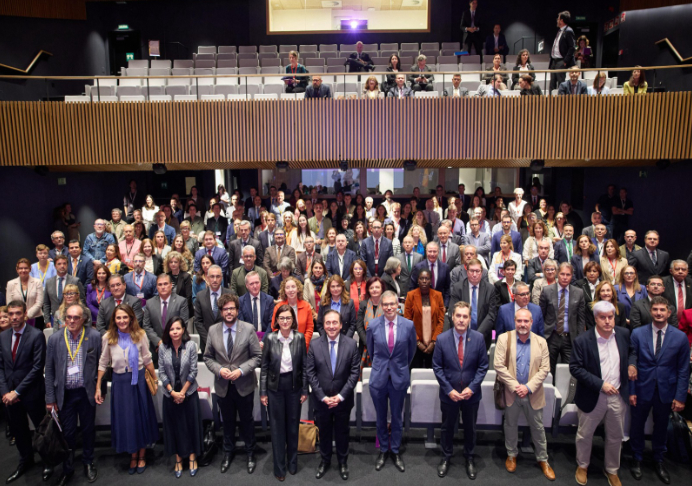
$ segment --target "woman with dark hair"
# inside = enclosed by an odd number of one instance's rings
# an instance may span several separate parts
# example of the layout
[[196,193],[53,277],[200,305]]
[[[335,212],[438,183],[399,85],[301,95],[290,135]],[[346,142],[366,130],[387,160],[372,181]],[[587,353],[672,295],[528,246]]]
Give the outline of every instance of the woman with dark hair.
[[155,204],[153,196],[147,193],[145,200],[145,205],[141,209],[142,217],[145,225],[147,232],[155,219],[155,217],[159,210],[159,206]]
[[[645,71],[641,69],[634,69],[629,80],[624,83],[623,88],[625,95],[638,94],[646,94],[648,86],[646,79]],[[635,68],[641,68],[641,66],[635,66]]]
[[348,215],[344,215],[341,220],[340,228],[339,229],[338,234],[343,234],[346,238],[348,243],[353,237],[354,232],[350,224],[350,218]]
[[309,226],[307,216],[300,214],[297,219],[297,226],[292,230],[290,236],[287,232],[286,235],[291,243],[289,244],[294,248],[296,255],[305,252],[304,241],[308,236],[315,237]]
[[[433,232],[432,225],[427,219],[424,212],[421,210],[415,212],[411,228],[416,225],[420,226],[423,230],[425,240],[424,244],[433,240]],[[409,235],[411,235],[411,231],[409,229]]]
[[628,327],[625,307],[622,303],[618,301],[614,285],[610,282],[606,280],[602,280],[595,289],[594,299],[589,308],[586,309],[585,315],[591,314],[591,319],[593,319],[593,313],[592,311],[593,305],[602,300],[612,303],[615,308],[615,326],[622,327]]
[[197,186],[192,186],[190,189],[190,193],[186,202],[186,214],[187,212],[187,206],[190,204],[194,204],[198,208],[198,212],[202,212],[206,206],[204,200],[199,193]]
[[[194,262],[194,255],[187,245],[182,234],[177,234],[173,240],[171,247],[171,252],[178,252],[185,261],[186,263],[187,269],[193,268]],[[166,258],[169,256],[167,254]]]
[[355,224],[360,221],[367,224],[367,217],[365,207],[363,204],[356,203],[354,211],[351,221],[352,228],[355,229]]
[[109,288],[109,282],[111,275],[111,273],[107,266],[102,266],[94,272],[94,279],[87,285],[86,294],[86,303],[91,311],[92,321],[95,322],[99,311],[101,301],[111,296]]
[[376,209],[375,212],[375,218],[384,224],[384,222],[387,218],[387,209],[383,204],[379,204]]
[[574,285],[583,290],[586,309],[585,315],[586,329],[591,329],[595,327],[595,320],[592,312],[590,312],[597,287],[603,279],[602,269],[599,263],[591,261],[589,261],[584,268],[584,277],[581,279],[576,281]]
[[307,353],[305,336],[299,332],[299,328],[294,310],[289,304],[279,304],[275,312],[275,331],[265,337],[262,352],[260,383],[260,402],[269,409],[274,475],[280,481],[285,481],[286,471],[294,475],[297,471],[297,459],[301,405],[308,398],[308,382],[306,374]]
[[471,204],[466,213],[470,216],[468,217],[473,217],[476,208],[480,208],[483,206],[481,198],[475,194],[473,195]]
[[134,235],[135,239],[142,241],[146,239],[148,239],[148,237],[144,223],[140,221],[137,221],[132,224],[134,231]]
[[283,280],[280,288],[278,302],[276,303],[272,322],[272,330],[278,330],[277,315],[278,310],[282,305],[286,304],[290,306],[294,313],[294,319],[297,324],[299,333],[300,331],[308,348],[314,331],[314,324],[313,311],[310,305],[304,297],[304,287],[300,280],[292,276]]
[[345,284],[346,285],[346,289],[350,297],[354,302],[356,312],[359,311],[360,302],[365,299],[367,276],[367,268],[365,262],[357,258],[351,265],[349,274],[350,275]]
[[518,85],[520,77],[524,74],[530,76],[532,83],[535,79],[535,75],[525,71],[533,71],[534,69],[530,61],[530,52],[526,49],[522,49],[518,53],[512,76],[513,89],[520,89],[519,85]]
[[499,297],[500,305],[503,305],[514,301],[513,287],[516,282],[515,275],[517,267],[516,262],[510,259],[504,263],[503,270],[503,278],[494,283],[495,290],[495,294]]
[[413,321],[416,330],[417,340],[417,349],[413,360],[410,368],[432,368],[432,355],[434,351],[437,337],[443,330],[445,314],[445,308],[442,293],[431,288],[431,274],[429,270],[424,269],[419,272],[418,279],[418,288],[409,291],[406,297],[404,317]]
[[294,189],[291,196],[288,201],[291,206],[296,207],[297,207],[297,202],[302,199],[302,194],[300,190],[301,189],[295,188],[297,189]]
[[579,281],[585,277],[585,270],[588,263],[590,262],[601,263],[595,246],[587,235],[580,235],[576,240],[576,247],[570,262],[574,270],[573,277],[573,282]]
[[158,351],[159,377],[164,388],[164,394],[162,410],[165,452],[167,456],[176,455],[176,463],[174,473],[178,479],[182,474],[183,468],[182,462],[184,456],[189,458],[190,475],[195,476],[198,470],[196,458],[202,451],[203,432],[202,421],[196,378],[197,374],[197,346],[190,338],[185,321],[179,317],[171,317],[166,325]]
[[362,367],[370,367],[372,363],[365,347],[367,341],[366,334],[367,327],[372,320],[384,314],[380,303],[381,297],[384,292],[384,285],[381,279],[375,276],[367,280],[364,299],[360,302],[356,320],[356,328],[359,338],[359,349],[362,356]]
[[609,88],[610,87],[606,86],[607,76],[605,72],[599,71],[593,81],[592,87],[588,87],[587,91],[589,95],[609,95]]
[[484,189],[482,186],[478,186],[474,194],[474,196],[478,196],[480,198],[481,204],[482,207],[486,207],[486,199]]
[[329,212],[324,216],[331,220],[333,228],[340,228],[340,220],[342,216],[342,213],[336,200],[332,200],[329,205]]
[[401,66],[401,62],[399,56],[396,54],[392,54],[389,59],[389,63],[386,72],[394,74],[387,74],[385,82],[382,85],[382,91],[387,94],[389,90],[396,85],[396,73],[406,69]]
[[540,96],[543,94],[538,84],[535,84],[533,78],[528,74],[524,74],[519,77],[517,84],[514,87],[514,89],[520,89],[520,96]]
[[367,222],[362,221],[358,221],[353,225],[354,229],[354,233],[348,243],[347,248],[355,252],[358,257],[360,256],[362,242],[367,238],[367,232],[366,228]]
[[200,260],[200,269],[197,273],[192,280],[192,297],[193,307],[196,300],[196,297],[199,292],[203,290],[207,287],[207,274],[208,270],[211,266],[215,264],[214,258],[208,255],[203,255]]
[[[548,216],[548,209],[547,200],[544,198],[540,198],[538,205],[539,207],[536,209],[534,211],[539,221],[541,221],[545,223]],[[549,235],[550,229],[546,223],[546,230],[545,236]]]
[[227,208],[231,202],[228,194],[223,184],[219,184],[217,188],[217,192],[214,196],[221,205],[223,209]]
[[159,437],[157,418],[152,399],[145,377],[145,367],[154,379],[154,388],[157,389],[156,373],[149,348],[150,344],[131,307],[125,303],[115,308],[106,333],[103,337],[103,349],[99,362],[95,399],[97,404],[103,404],[104,398],[101,393],[103,377],[108,367],[112,368],[111,407],[111,428],[112,446],[117,453],[127,452],[131,454],[129,474],[142,473],[146,470],[146,447],[156,442]]
[[162,273],[163,269],[163,262],[162,257],[154,253],[154,245],[152,241],[147,238],[142,241],[141,247],[141,251],[145,256],[145,270],[157,276]]
[[[509,77],[507,73],[501,73],[498,71],[506,71],[506,67],[502,63],[502,56],[499,54],[495,54],[492,61],[492,65],[487,68],[485,73],[482,76],[482,80],[485,84],[489,84],[493,80],[495,75],[499,74],[502,78],[502,84],[506,85]],[[498,88],[501,89],[506,89],[505,85],[505,88]]]
[[327,274],[326,267],[323,260],[314,259],[311,264],[308,275],[309,275],[304,284],[304,293],[303,298],[309,303],[313,310],[313,317],[316,318],[316,310],[320,303],[322,296],[327,292],[325,292],[324,284],[327,278]]
[[384,231],[383,233],[384,237],[391,241],[392,245],[392,249],[393,255],[397,255],[401,253],[401,243],[395,232],[394,222],[388,222],[384,224]]
[[576,45],[577,47],[574,54],[574,61],[581,61],[580,67],[583,69],[587,69],[593,66],[593,51],[589,45],[589,39],[585,35],[581,35],[577,40]]
[[317,318],[315,332],[323,333],[324,316],[328,310],[335,310],[340,313],[342,321],[342,326],[341,333],[349,337],[354,335],[356,328],[356,322],[357,312],[354,301],[350,297],[344,281],[339,275],[332,275],[325,284],[326,291],[324,298],[320,302]]
[[410,222],[408,223],[412,222],[413,218],[413,208],[411,202],[407,202],[402,206],[401,215],[401,219]]

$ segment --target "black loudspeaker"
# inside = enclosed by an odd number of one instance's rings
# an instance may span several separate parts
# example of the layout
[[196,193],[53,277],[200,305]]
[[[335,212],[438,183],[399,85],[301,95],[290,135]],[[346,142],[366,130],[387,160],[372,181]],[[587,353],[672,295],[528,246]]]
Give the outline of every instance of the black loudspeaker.
[[533,172],[538,172],[542,171],[545,165],[545,161],[543,160],[532,160],[530,163],[530,170]]
[[342,172],[346,172],[348,169],[348,163],[346,160],[342,160],[339,164],[340,169]]
[[152,167],[153,171],[156,175],[162,175],[166,174],[167,170],[165,164],[158,163],[154,163]]
[[417,162],[414,160],[406,160],[405,162],[404,160],[403,166],[405,170],[412,171],[416,170],[417,166]]

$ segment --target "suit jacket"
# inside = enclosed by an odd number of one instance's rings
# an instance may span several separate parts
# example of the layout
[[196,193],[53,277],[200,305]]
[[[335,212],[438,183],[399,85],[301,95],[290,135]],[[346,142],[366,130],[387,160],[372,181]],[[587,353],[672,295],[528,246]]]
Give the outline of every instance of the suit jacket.
[[[406,235],[407,235],[411,225],[410,221],[402,217],[399,220],[399,230],[395,237],[399,239],[401,243]],[[394,224],[394,220],[390,217],[385,220],[385,224],[391,223]]]
[[631,341],[633,351],[630,356],[629,363],[637,368],[638,375],[636,381],[630,381],[629,391],[630,395],[635,395],[644,400],[650,400],[658,387],[659,398],[664,404],[672,403],[673,399],[685,403],[690,374],[689,362],[690,358],[690,346],[686,335],[681,331],[669,325],[666,331],[661,350],[657,355],[654,354],[653,325],[649,324],[632,330]]
[[463,245],[471,245],[475,247],[478,255],[486,260],[486,265],[488,262],[490,257],[491,247],[491,237],[488,233],[480,232],[479,235],[478,245],[475,245],[468,234],[465,234],[463,238]]
[[348,72],[360,72],[365,70],[366,72],[374,68],[374,64],[370,57],[368,53],[362,52],[360,54],[360,59],[367,64],[364,65],[357,61],[358,55],[359,53],[355,52],[350,54],[345,63],[349,66]]
[[[197,365],[198,359],[198,353],[196,343],[190,340],[181,345],[179,352],[180,356],[180,383],[191,382],[185,396],[189,396],[197,391],[198,385],[196,378],[198,371]],[[170,393],[167,388],[169,384],[175,388],[176,377],[173,362],[173,356],[174,350],[172,345],[163,345],[159,346],[158,355],[159,378],[162,383],[164,396],[170,397]]]
[[[574,402],[582,412],[589,413],[593,411],[599,399],[604,382],[602,378],[600,357],[596,330],[590,330],[577,338],[574,342],[570,362],[570,373],[577,381],[577,387]],[[626,398],[628,391],[628,368],[629,358],[632,351],[630,343],[630,331],[625,328],[616,328],[615,337],[619,354],[620,364],[619,370],[621,395]]]
[[[571,81],[568,80],[561,83],[558,88],[558,95],[572,95]],[[582,81],[578,79],[576,89],[576,95],[583,95],[588,94],[587,85]]]
[[411,271],[409,271],[407,261],[406,252],[404,251],[395,257],[401,261],[401,272],[398,278],[398,282],[400,287],[401,295],[406,295],[410,287],[411,272],[412,272],[414,267],[424,259],[422,255],[412,250],[411,259]]
[[67,244],[63,246],[62,251],[59,251],[55,248],[49,250],[49,258],[54,261],[56,257],[61,254],[65,256],[69,259],[70,257]]
[[[173,240],[176,236],[176,232],[174,228],[169,225],[164,223],[165,225],[163,229],[165,235],[167,240],[167,245],[172,245]],[[159,230],[158,224],[152,224],[149,230],[149,239],[154,240],[155,233]]]
[[[259,240],[263,250],[265,250],[270,246],[269,241],[269,234],[268,230],[263,230],[265,231],[260,232],[257,238]],[[273,242],[273,234],[272,236],[272,244]]]
[[75,276],[80,280],[85,289],[86,285],[92,281],[94,277],[93,266],[93,259],[87,255],[81,254],[78,260],[76,274],[73,267],[73,261],[71,256],[68,256],[68,274]]
[[[546,339],[550,337],[554,331],[563,332],[563,319],[557,317],[558,309],[558,282],[544,287],[539,300],[539,304],[544,318]],[[585,302],[582,289],[570,284],[569,288],[568,317],[569,334],[572,343],[576,337],[585,330]]]
[[[526,385],[530,389],[529,400],[533,410],[543,409],[546,405],[543,384],[550,370],[550,361],[547,340],[531,332],[530,337],[530,354],[529,379]],[[494,366],[498,379],[505,384],[505,398],[507,407],[512,406],[517,395],[513,392],[519,384],[516,378],[516,348],[517,332],[507,332],[498,337],[494,360]],[[509,361],[505,363],[508,343],[510,339]]]
[[564,61],[566,69],[576,64],[574,57],[575,49],[575,35],[572,27],[566,26],[563,33],[560,37],[559,46],[559,51]]
[[[593,241],[595,238],[594,229],[594,225],[590,225],[582,229],[582,233],[583,235],[587,235]],[[609,230],[607,230],[606,233],[605,237],[605,241],[612,238],[612,236]],[[595,242],[593,243],[597,246]]]
[[[208,332],[212,325],[221,321],[220,312],[214,313],[211,304],[211,291],[209,285],[198,293],[194,305],[194,317],[195,329],[200,337],[202,351],[205,350]],[[230,289],[222,286],[219,290],[220,296],[227,293],[231,293]]]
[[[274,309],[274,300],[271,295],[264,292],[260,292],[259,297],[259,311],[260,329],[255,329],[256,331],[265,332],[271,332],[271,326]],[[244,295],[239,298],[240,306],[238,320],[250,323],[254,329],[252,303],[252,296],[248,291]]]
[[[453,87],[448,87],[444,89],[443,94],[444,97],[453,97],[454,95],[454,87],[452,86]],[[460,85],[458,89],[459,89],[460,98],[461,97],[466,97],[470,94],[469,93],[468,89]]]
[[664,276],[668,274],[670,260],[667,252],[657,249],[656,248],[657,263],[655,266],[646,247],[645,247],[630,254],[628,261],[629,265],[633,266],[637,269],[638,279],[640,283],[646,285],[650,277],[654,275]]
[[[57,282],[58,276],[46,280],[45,284],[42,308],[44,320],[45,323],[50,323],[52,315],[58,310],[62,302],[58,299],[57,292]],[[84,287],[77,277],[72,276],[68,273],[65,277],[65,281],[63,283],[63,290],[68,285],[76,285],[79,287],[80,295],[80,299],[82,303],[86,303]]]
[[495,288],[495,292],[498,297],[498,305],[501,306],[514,301],[510,297],[507,283],[504,278],[498,281],[493,284]]
[[220,372],[223,367],[233,371],[240,368],[242,376],[230,384],[244,397],[254,392],[257,386],[257,381],[255,369],[261,365],[262,353],[258,338],[253,326],[246,322],[236,320],[236,334],[230,358],[227,354],[225,346],[224,329],[225,324],[220,322],[209,327],[208,342],[204,354],[204,361],[207,367],[215,376],[214,386],[216,394],[221,397],[226,397],[230,381],[221,378]]
[[331,88],[327,85],[322,84],[316,92],[311,84],[305,89],[305,95],[304,99],[319,98],[332,98]]
[[307,379],[311,387],[312,393],[317,402],[321,402],[324,398],[339,395],[343,398],[343,408],[351,409],[354,404],[354,389],[359,379],[361,358],[355,340],[342,334],[339,336],[335,371],[332,372],[329,337],[325,334],[313,342],[307,355],[306,370]]
[[[584,269],[583,256],[575,253],[570,261],[573,268],[573,278],[572,282],[574,283],[584,278],[585,278]],[[589,257],[589,261],[597,262],[600,266],[600,258],[597,252],[595,252]]]
[[[353,299],[349,299],[349,304],[341,304],[340,312],[342,324],[341,334],[350,338],[352,338],[356,330],[356,323],[357,315]],[[325,299],[330,305],[318,305],[318,314],[314,332],[324,335],[324,330],[323,326],[324,320],[324,316],[331,308],[331,297]]]
[[[650,312],[651,306],[651,294],[648,297],[638,300],[632,305],[629,316],[630,322],[630,327],[632,330],[641,326],[651,324],[653,320]],[[671,314],[668,321],[671,326],[678,328],[679,324],[676,310],[675,303],[669,301],[669,307],[671,310]]]
[[[62,410],[68,366],[72,364],[68,357],[67,349],[64,332],[55,332],[48,338],[45,367],[45,376],[46,394],[45,399],[47,404],[57,404],[58,410]],[[82,349],[85,353],[82,371],[84,378],[84,386],[87,398],[91,406],[95,406],[95,394],[98,371],[98,363],[102,349],[102,340],[99,332],[90,327],[84,327],[84,339],[82,343]]]
[[585,325],[587,330],[595,327],[595,319],[592,310],[593,297],[591,294],[591,289],[587,279],[583,278],[577,281],[573,284],[581,289],[582,289],[584,297],[585,303]]
[[[188,303],[188,308],[191,312],[193,308],[192,295],[192,277],[190,273],[181,271],[178,275],[178,279],[177,284],[174,285],[172,292],[186,299]],[[169,271],[169,275],[173,276],[172,275]]]
[[411,74],[407,76],[407,81],[412,85],[417,84],[416,79],[420,77],[424,77],[427,81],[427,85],[432,85],[434,78],[432,71],[429,66],[425,66],[422,72],[417,64],[410,67],[409,71],[415,72],[415,74]]
[[466,27],[471,27],[472,21],[475,27],[481,27],[479,22],[479,18],[477,9],[475,10],[473,20],[470,9],[468,9],[463,12],[460,25],[460,28],[463,33],[462,48],[468,42],[472,40],[478,40],[478,42],[481,42],[482,29],[477,32],[470,33],[465,30]]
[[[494,327],[497,314],[499,300],[495,292],[494,286],[488,281],[481,279],[478,290],[477,299],[478,306],[477,315],[477,325],[475,329],[486,337],[486,343],[489,343],[491,332]],[[452,289],[448,307],[448,317],[450,324],[452,321],[452,311],[457,301],[472,302],[472,296],[470,292],[468,279],[467,278],[454,285]]]
[[[503,59],[509,52],[509,48],[507,44],[505,36],[501,32],[498,36],[498,47],[499,49],[498,53],[502,55]],[[492,34],[486,37],[485,48],[485,55],[495,56],[495,42],[494,35]]]
[[43,332],[34,327],[26,324],[17,349],[15,360],[12,360],[12,337],[14,330],[10,328],[0,333],[0,392],[2,396],[14,390],[21,396],[20,400],[27,404],[44,401],[45,397],[45,383],[43,374],[46,360],[46,343]]
[[478,332],[470,329],[466,330],[466,342],[464,348],[463,367],[459,365],[458,348],[455,344],[454,329],[449,329],[438,336],[436,345],[433,354],[432,367],[436,378],[440,386],[439,395],[441,401],[450,404],[454,404],[449,395],[453,389],[461,393],[467,386],[474,394],[466,401],[470,403],[478,403],[482,398],[481,385],[487,373],[489,365],[485,344],[484,336]]
[[[448,265],[450,272],[454,270],[455,267],[461,264],[461,260],[460,247],[455,243],[450,238],[446,245],[446,264]],[[442,261],[442,245],[438,240],[438,244],[440,245],[438,259]]]
[[[677,287],[673,276],[669,276],[663,277],[664,289],[665,289],[663,295],[673,307],[673,313],[677,313]],[[692,278],[688,275],[685,279],[684,283],[685,291],[684,309],[688,309],[692,308]]]
[[[622,244],[624,245],[620,245],[619,250],[620,254],[623,258],[628,259],[629,255],[626,245]],[[643,248],[635,243],[633,252],[632,253],[637,251]],[[692,251],[691,253],[691,257],[688,257],[688,266],[692,266],[692,257]]]
[[[245,264],[242,261],[242,243],[239,238],[228,243],[228,250],[229,266],[232,271]],[[256,257],[255,264],[261,267],[263,266],[264,250],[259,240],[249,237],[248,244],[254,248]]]
[[264,267],[269,277],[270,277],[279,271],[278,266],[282,257],[287,257],[291,259],[295,266],[296,260],[296,252],[290,245],[283,244],[281,257],[278,253],[278,247],[275,245],[267,248],[264,254]]
[[[495,323],[496,336],[499,336],[504,333],[510,331],[515,330],[515,303],[513,302],[499,306],[497,314],[497,319]],[[531,332],[544,338],[544,322],[543,315],[539,306],[529,302],[527,306],[528,309],[531,313],[533,321]]]
[[[391,87],[387,95],[389,97],[395,98],[399,98],[399,90],[397,86]],[[411,89],[405,86],[403,88],[403,97],[412,97],[413,93]]]
[[[570,261],[569,255],[563,238],[553,244],[554,255],[554,259],[559,263],[564,263]],[[572,245],[573,255],[576,248],[576,242],[573,238]]]
[[[407,294],[406,298],[404,316],[413,322],[415,328],[418,341],[423,341],[422,317],[422,295],[420,289],[414,289]],[[435,342],[443,331],[445,316],[445,308],[442,295],[440,292],[430,289],[429,295],[431,310],[431,341]]]
[[[297,255],[296,262],[296,270],[300,275],[305,276],[309,272],[309,268],[307,264],[307,256],[306,252],[302,252]],[[314,249],[312,259],[314,261],[319,261],[324,263],[324,260],[321,254]]]
[[372,368],[370,378],[370,387],[377,389],[386,389],[390,378],[394,389],[404,393],[410,384],[410,378],[409,367],[414,357],[417,345],[415,328],[413,322],[398,315],[396,323],[397,328],[394,348],[392,353],[389,352],[387,337],[388,327],[385,316],[383,315],[370,321],[366,331],[367,350],[372,358]]
[[[450,274],[450,286],[453,287],[457,283],[467,278],[467,271],[465,265],[458,265]],[[488,272],[486,268],[483,268],[482,275],[481,279],[489,282]]]
[[[222,274],[226,274],[229,264],[228,255],[225,249],[215,246],[214,246],[212,250],[212,257],[216,265],[220,266],[222,269]],[[195,272],[199,272],[201,268],[200,265],[201,258],[206,254],[208,254],[208,250],[202,247],[195,253],[194,270]]]
[[[543,274],[543,268],[539,257],[538,256],[531,259],[526,266],[526,270],[528,282],[532,287],[536,279],[537,279],[536,274]],[[541,276],[537,278],[542,278]]]
[[366,263],[367,269],[367,274],[368,278],[374,276],[381,277],[384,272],[385,265],[388,259],[393,256],[393,249],[391,241],[382,236],[379,243],[379,255],[377,272],[376,273],[375,254],[375,242],[372,235],[364,240],[361,246],[361,259]]
[[[510,234],[511,236],[514,249],[513,251],[522,256],[522,248],[523,246],[520,232],[510,230]],[[500,242],[502,236],[504,235],[503,231],[499,231],[494,235],[492,236],[491,245],[490,255],[494,255],[496,252],[501,251]]]
[[143,298],[146,300],[150,299],[158,294],[157,287],[157,277],[152,273],[145,271],[142,281],[141,287],[135,284],[135,272],[133,271],[125,275],[124,278],[126,285],[126,293],[133,296],[137,296],[137,294],[141,293],[145,296]]
[[[269,334],[265,337],[261,359],[260,392],[261,397],[267,396],[267,390],[277,391],[279,382],[280,369],[283,345],[279,339],[280,330]],[[307,367],[307,354],[305,338],[303,334],[293,330],[293,338],[289,346],[292,359],[292,368],[293,390],[301,390],[301,395],[308,395],[309,384],[306,371]]]
[[326,269],[329,275],[338,275],[345,280],[350,276],[350,268],[353,262],[359,258],[353,251],[346,249],[343,258],[343,271],[339,272],[338,251],[333,251],[328,254],[326,258]]
[[[102,337],[106,333],[116,306],[115,298],[111,296],[101,301],[96,321],[96,329]],[[126,293],[122,298],[122,303],[128,305],[132,308],[139,323],[143,323],[143,312],[141,299]]]
[[227,232],[229,225],[228,220],[225,216],[220,215],[218,219],[218,228],[217,230],[216,220],[213,216],[208,218],[205,226],[205,230],[212,231],[216,234],[215,235],[220,241],[225,242],[227,236]]
[[[249,272],[242,266],[233,270],[230,280],[229,288],[230,288],[232,292],[239,296],[243,296],[247,291],[245,284],[245,277]],[[258,273],[260,279],[261,291],[265,293],[269,292],[269,278],[264,268],[261,267],[255,264],[252,270]]]
[[[148,301],[148,305],[144,308],[143,317],[144,317],[143,328],[147,335],[152,350],[156,348],[163,335],[167,322],[162,321],[161,306],[161,299],[158,295]],[[181,317],[186,324],[188,322],[190,315],[187,299],[172,293],[169,298],[167,313],[167,321],[174,317]]]
[[[450,281],[450,271],[449,266],[441,261],[438,255],[437,268],[435,278],[435,284],[433,288],[441,293],[443,298],[445,307],[447,307],[450,302],[450,290],[451,286]],[[430,270],[430,265],[429,260],[425,259],[412,268],[409,290],[410,291],[418,288],[418,275],[421,270]]]

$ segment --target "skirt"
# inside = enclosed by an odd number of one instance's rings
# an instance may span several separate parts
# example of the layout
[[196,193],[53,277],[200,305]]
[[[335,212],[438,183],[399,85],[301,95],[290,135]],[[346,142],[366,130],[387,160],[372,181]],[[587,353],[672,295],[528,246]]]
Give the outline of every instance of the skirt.
[[131,385],[132,373],[113,373],[111,393],[111,418],[112,446],[117,453],[126,452],[132,454],[155,443],[159,438],[159,433],[157,419],[152,398],[145,380],[145,373],[144,368],[138,372],[138,385]]
[[198,392],[194,393],[186,397],[182,404],[175,404],[171,397],[164,397],[162,409],[163,415],[163,430],[165,453],[168,457],[176,454],[181,457],[187,457],[192,454],[200,456],[203,450],[203,431],[201,411],[199,405]]

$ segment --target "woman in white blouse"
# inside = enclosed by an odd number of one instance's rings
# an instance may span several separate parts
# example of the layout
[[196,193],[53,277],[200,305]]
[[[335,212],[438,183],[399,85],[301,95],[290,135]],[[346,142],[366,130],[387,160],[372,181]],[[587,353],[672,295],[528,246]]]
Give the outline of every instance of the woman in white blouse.
[[289,236],[290,245],[292,246],[297,254],[305,252],[304,241],[309,236],[315,237],[315,236],[310,229],[308,223],[307,218],[304,214],[300,214],[298,218],[298,226],[292,230]]
[[523,259],[526,266],[529,261],[538,256],[538,244],[544,240],[548,242],[550,246],[549,258],[554,258],[554,253],[552,241],[548,236],[548,230],[547,226],[543,220],[538,220],[532,224],[533,235],[527,238],[523,245]]
[[145,204],[141,210],[142,216],[147,232],[155,219],[155,215],[159,212],[159,207],[155,205],[153,197],[151,195],[147,195],[145,200]]
[[511,235],[503,235],[500,240],[500,246],[501,250],[495,253],[492,257],[488,273],[489,281],[493,284],[504,277],[504,263],[511,259],[516,263],[515,279],[519,281],[522,279],[523,273],[522,256],[514,251]]

